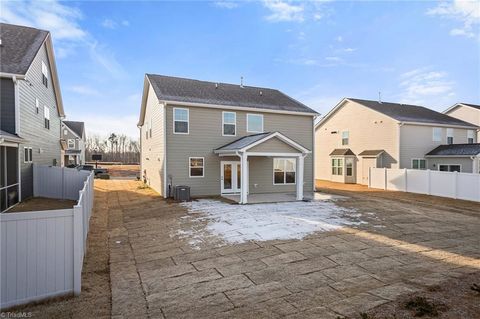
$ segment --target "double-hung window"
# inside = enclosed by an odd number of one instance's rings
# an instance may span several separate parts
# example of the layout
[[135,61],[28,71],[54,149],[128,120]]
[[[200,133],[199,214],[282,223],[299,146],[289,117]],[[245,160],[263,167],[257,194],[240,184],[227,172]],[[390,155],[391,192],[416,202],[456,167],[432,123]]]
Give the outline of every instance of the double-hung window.
[[247,132],[256,133],[263,133],[263,115],[259,114],[247,114]]
[[442,128],[436,127],[434,127],[433,130],[433,141],[436,142],[441,142],[442,140]]
[[346,172],[346,176],[353,176],[353,163],[354,159],[349,157],[345,159]]
[[202,157],[190,157],[189,160],[189,177],[204,177],[204,158]]
[[343,159],[339,158],[333,158],[332,161],[332,175],[343,175]]
[[342,134],[342,145],[348,145],[349,143],[349,131],[343,131]]
[[35,111],[37,115],[39,112],[39,101],[37,97],[35,100]]
[[48,69],[44,61],[42,61],[42,82],[45,87],[48,87]]
[[468,130],[467,133],[467,143],[469,144],[473,144],[474,142],[474,137],[475,131],[473,130]]
[[44,106],[44,126],[46,129],[50,129],[50,111],[48,107],[46,106]]
[[236,113],[234,112],[228,112],[224,111],[223,113],[222,111],[222,135],[225,136],[235,136],[236,134]]
[[426,160],[424,159],[412,159],[412,168],[415,169],[425,170],[426,168]]
[[148,133],[150,138],[152,137],[152,130],[153,122],[152,118],[150,118],[149,131]]
[[174,126],[173,129],[175,134],[189,134],[189,109],[181,108],[174,108],[173,111],[174,122]]
[[75,140],[73,139],[68,139],[68,149],[74,149],[75,147]]
[[33,152],[32,147],[24,147],[24,163],[31,163],[33,160]]
[[291,184],[295,184],[296,180],[296,158],[274,158],[274,185]]
[[453,144],[454,142],[454,132],[453,128],[447,128],[447,130],[445,131],[447,131],[446,135],[447,139],[447,144]]

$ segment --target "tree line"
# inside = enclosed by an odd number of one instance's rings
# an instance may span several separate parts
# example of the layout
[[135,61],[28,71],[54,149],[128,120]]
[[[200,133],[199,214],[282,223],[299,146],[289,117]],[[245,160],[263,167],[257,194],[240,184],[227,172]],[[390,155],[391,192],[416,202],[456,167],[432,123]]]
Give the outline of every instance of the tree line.
[[85,149],[86,161],[88,162],[92,161],[92,154],[102,154],[102,162],[120,162],[124,164],[138,164],[140,161],[140,148],[139,141],[122,134],[111,133],[108,137],[102,137],[98,135],[87,135]]

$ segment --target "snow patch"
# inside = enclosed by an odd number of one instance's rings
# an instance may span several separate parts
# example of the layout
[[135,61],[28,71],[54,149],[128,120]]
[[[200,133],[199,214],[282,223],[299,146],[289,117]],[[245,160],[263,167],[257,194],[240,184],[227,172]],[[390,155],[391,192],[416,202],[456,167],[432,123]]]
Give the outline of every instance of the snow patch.
[[310,234],[317,231],[328,231],[335,230],[348,225],[357,225],[367,223],[360,219],[361,215],[356,210],[340,207],[330,200],[316,200],[309,202],[297,202],[271,203],[247,205],[234,205],[216,200],[202,199],[200,200],[179,204],[188,209],[188,215],[181,222],[181,228],[175,235],[179,237],[187,239],[191,246],[195,248],[202,243],[214,239],[219,239],[227,243],[241,243],[251,240],[259,241],[297,239],[301,239]]

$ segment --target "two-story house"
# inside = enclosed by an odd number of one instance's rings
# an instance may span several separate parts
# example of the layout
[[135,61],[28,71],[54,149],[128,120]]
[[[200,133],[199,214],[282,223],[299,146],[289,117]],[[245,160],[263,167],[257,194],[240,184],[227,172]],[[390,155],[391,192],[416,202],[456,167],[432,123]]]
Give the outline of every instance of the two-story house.
[[63,150],[62,149],[63,163],[64,166],[77,165],[85,165],[85,139],[86,139],[84,122],[74,121],[63,121],[61,128],[61,134]]
[[[478,157],[465,155],[465,150],[471,151],[475,147],[477,126],[421,106],[348,98],[341,101],[324,117],[317,124],[315,130],[315,165],[316,179],[328,180],[346,183],[368,184],[369,172],[370,167],[390,168],[428,169],[446,171],[478,172]],[[468,147],[458,147],[467,143],[473,143]],[[458,151],[444,151],[454,148]]]
[[[445,110],[443,113],[453,117],[472,124],[476,126],[480,127],[480,105],[473,104],[469,103],[458,103]],[[477,141],[480,141],[480,130],[477,134]],[[468,137],[473,138],[474,137]]]
[[61,121],[64,113],[51,36],[49,32],[33,28],[0,23],[0,125],[0,154],[1,160],[0,189],[1,211],[28,197],[33,196],[33,180],[32,163],[48,165],[60,165],[61,161],[60,131]]
[[239,202],[247,204],[248,194],[271,193],[295,193],[297,199],[303,199],[304,191],[312,192],[314,188],[313,159],[314,119],[317,113],[301,103],[274,89],[211,82],[157,75],[145,75],[140,117],[138,125],[141,132],[141,169],[144,181],[164,197],[171,196],[175,185],[186,185],[191,187],[192,196],[231,194],[239,194]]

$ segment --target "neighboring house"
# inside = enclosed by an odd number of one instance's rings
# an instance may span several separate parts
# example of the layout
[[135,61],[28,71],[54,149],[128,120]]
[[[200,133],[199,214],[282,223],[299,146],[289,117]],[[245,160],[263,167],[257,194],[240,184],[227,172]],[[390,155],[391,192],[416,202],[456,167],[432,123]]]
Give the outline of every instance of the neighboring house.
[[1,205],[1,211],[21,200],[33,195],[33,179],[32,164],[61,165],[60,125],[64,113],[50,32],[26,27],[0,23],[0,99],[1,103],[0,149],[0,156],[2,156],[0,193]]
[[312,192],[314,187],[313,158],[314,119],[318,114],[306,106],[277,90],[265,88],[202,81],[157,75],[145,75],[140,118],[138,125],[141,130],[141,171],[146,183],[165,197],[170,196],[174,185],[190,185],[192,196],[231,194],[240,194],[240,202],[247,203],[247,193],[296,193],[298,199],[303,198],[303,191]]
[[[443,113],[455,118],[459,119],[472,124],[476,126],[480,126],[480,105],[465,103],[457,103],[443,112]],[[477,141],[480,141],[480,130],[477,133]],[[468,138],[474,138],[472,136]]]
[[72,121],[62,121],[62,127],[61,131],[62,145],[63,165],[67,166],[70,165],[81,165],[85,164],[85,140],[86,138],[85,133],[84,122]]
[[[426,155],[437,147],[447,144],[455,144],[476,143],[476,136],[477,126],[421,106],[346,98],[339,103],[323,118],[317,124],[315,130],[315,165],[316,179],[328,180],[346,183],[368,184],[370,167],[385,168],[444,169],[445,159]],[[461,165],[461,172],[473,172],[472,159],[470,165],[465,165],[465,156],[452,154],[448,159],[448,165]],[[458,169],[458,166],[450,166],[449,170]],[[474,140],[469,139],[474,134]]]

